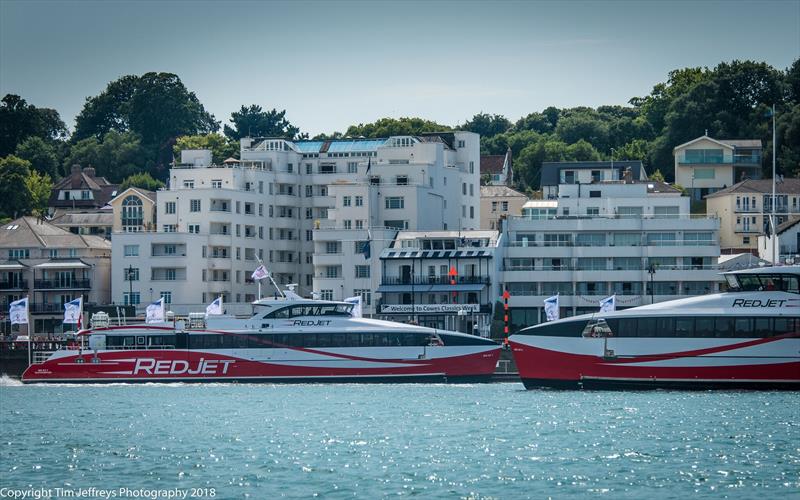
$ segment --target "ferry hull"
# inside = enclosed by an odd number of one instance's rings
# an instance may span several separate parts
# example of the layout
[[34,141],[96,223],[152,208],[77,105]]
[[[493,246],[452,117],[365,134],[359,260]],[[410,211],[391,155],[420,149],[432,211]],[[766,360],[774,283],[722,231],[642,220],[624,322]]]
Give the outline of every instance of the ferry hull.
[[486,380],[493,374],[500,354],[500,346],[476,349],[455,348],[437,347],[430,348],[430,356],[412,358],[392,357],[391,352],[385,349],[382,357],[367,357],[359,354],[358,349],[330,351],[300,349],[293,355],[294,349],[276,349],[277,353],[261,355],[256,359],[215,351],[155,350],[103,351],[96,354],[67,351],[44,362],[31,365],[22,376],[23,382],[215,382],[424,382],[468,382]]
[[800,389],[800,339],[794,337],[751,340],[733,339],[726,345],[713,348],[681,350],[676,351],[675,341],[652,339],[638,341],[640,346],[649,344],[648,354],[624,356],[591,355],[593,350],[603,354],[602,339],[577,339],[565,342],[563,338],[517,335],[511,338],[510,345],[522,380],[526,388],[589,389]]

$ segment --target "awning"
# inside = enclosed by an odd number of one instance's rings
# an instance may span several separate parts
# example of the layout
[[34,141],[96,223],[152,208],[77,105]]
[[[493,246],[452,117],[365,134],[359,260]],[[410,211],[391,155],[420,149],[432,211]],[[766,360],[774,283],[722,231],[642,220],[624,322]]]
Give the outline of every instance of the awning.
[[0,264],[0,270],[19,270],[24,269],[27,267],[21,264]]
[[439,284],[437,285],[433,285],[430,291],[435,292],[450,292],[455,291],[459,292],[466,291],[480,291],[487,285],[483,284],[458,284],[454,285],[444,284]]
[[40,269],[53,269],[76,268],[89,268],[90,266],[81,261],[65,261],[61,262],[47,262],[34,266],[35,268]]
[[488,250],[414,250],[392,249],[387,249],[382,252],[381,259],[456,259],[479,258],[492,258],[492,252]]
[[380,285],[376,291],[384,293],[389,292],[389,293],[398,292],[408,292],[421,293],[431,291],[432,286],[436,285],[427,285],[423,284],[419,285],[403,284],[405,285]]

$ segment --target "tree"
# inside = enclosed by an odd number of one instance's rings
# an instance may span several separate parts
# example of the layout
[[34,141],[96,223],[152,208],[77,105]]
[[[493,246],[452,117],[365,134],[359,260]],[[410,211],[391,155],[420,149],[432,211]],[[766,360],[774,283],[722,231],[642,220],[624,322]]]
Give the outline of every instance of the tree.
[[660,182],[665,182],[665,179],[663,175],[659,169],[656,169],[649,177],[650,180]]
[[215,133],[210,134],[179,137],[173,147],[173,153],[176,157],[180,157],[180,151],[186,149],[210,149],[212,152],[212,159],[215,164],[221,164],[227,158],[239,156],[239,144],[235,141],[227,139],[225,136]]
[[482,173],[480,177],[480,185],[482,186],[486,186],[490,184],[491,182],[491,175],[488,173]]
[[29,214],[33,206],[34,201],[27,180],[31,175],[29,162],[13,155],[8,155],[0,160],[0,217],[16,218],[20,216]]
[[491,137],[504,132],[511,128],[512,124],[507,118],[501,115],[492,115],[484,113],[475,114],[472,119],[464,123],[460,128],[478,134],[482,137]]
[[37,136],[30,136],[18,145],[14,154],[18,157],[30,162],[31,168],[38,172],[54,178],[59,176],[59,160],[58,155],[54,146]]
[[555,127],[554,123],[550,121],[552,119],[543,113],[534,112],[518,120],[514,126],[515,131],[520,131],[529,130],[544,134],[545,133],[551,133]]
[[244,137],[270,137],[290,139],[295,139],[300,133],[300,129],[292,125],[285,117],[286,110],[278,111],[274,108],[270,111],[265,111],[258,105],[250,105],[249,107],[243,106],[237,111],[232,113],[230,121],[234,127],[224,125],[224,134],[230,139],[236,141]]
[[164,183],[154,178],[148,173],[138,173],[124,179],[120,184],[118,192],[121,192],[130,187],[137,187],[151,191],[156,191],[164,186]]
[[608,142],[608,124],[603,121],[597,116],[585,111],[581,111],[576,113],[572,113],[559,119],[555,132],[558,137],[563,141],[569,144],[575,143],[582,139],[590,143],[599,150],[606,150]]
[[36,215],[45,215],[48,211],[48,204],[53,185],[51,177],[46,174],[40,174],[37,170],[32,170],[29,177],[26,180],[26,184],[31,197],[31,211]]
[[350,126],[346,131],[345,136],[352,137],[360,137],[377,138],[401,135],[417,135],[425,133],[448,131],[452,129],[448,126],[439,124],[435,122],[419,118],[414,118],[404,117],[399,119],[387,118],[380,119],[375,122],[366,124],[360,124],[356,126]]
[[48,141],[53,141],[63,138],[67,132],[66,126],[55,110],[46,108],[38,108],[29,104],[18,95],[8,94],[3,97],[0,107],[0,156],[5,156],[14,152],[20,143],[29,137],[35,136]]
[[105,134],[101,142],[93,136],[82,140],[73,145],[64,163],[64,169],[67,173],[72,165],[93,166],[96,170],[97,175],[106,177],[110,182],[117,183],[129,176],[148,170],[155,170],[153,160],[148,160],[145,148],[141,144],[138,135],[131,132],[121,133],[113,130]]

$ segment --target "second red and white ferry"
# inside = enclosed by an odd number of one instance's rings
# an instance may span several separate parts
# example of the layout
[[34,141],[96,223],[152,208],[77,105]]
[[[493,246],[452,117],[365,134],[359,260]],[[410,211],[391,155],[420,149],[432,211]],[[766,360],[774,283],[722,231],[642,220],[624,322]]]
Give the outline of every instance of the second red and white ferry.
[[91,328],[79,333],[88,337],[88,348],[57,350],[42,362],[33,364],[23,373],[22,382],[246,381],[286,382],[359,381],[468,381],[488,379],[494,371],[499,358],[501,346],[491,340],[462,333],[352,316],[353,303],[304,299],[296,297],[263,299],[254,303],[255,313],[248,319],[200,314],[161,323],[113,326],[95,317]]
[[800,389],[800,266],[755,269],[724,273],[729,292],[694,297],[612,312],[577,316],[526,328],[511,336],[509,340],[520,375],[527,388],[765,388]]

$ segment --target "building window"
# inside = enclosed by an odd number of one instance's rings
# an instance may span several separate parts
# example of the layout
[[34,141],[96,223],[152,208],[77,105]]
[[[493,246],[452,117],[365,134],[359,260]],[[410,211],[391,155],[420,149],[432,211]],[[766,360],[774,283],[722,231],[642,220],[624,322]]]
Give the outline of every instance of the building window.
[[172,302],[172,292],[170,291],[162,291],[160,294],[161,298],[163,298],[165,304],[171,304]]
[[370,184],[373,185],[380,185],[381,183],[381,181],[380,176],[371,176],[370,179]]
[[138,228],[143,226],[143,205],[141,199],[136,196],[127,196],[122,203],[122,220],[121,220],[123,228],[129,227]]
[[307,208],[306,209],[305,218],[308,219],[312,219],[313,217],[313,208],[309,207]]
[[130,267],[123,270],[124,277],[124,281],[139,281],[139,268],[134,268]]
[[370,276],[370,266],[368,265],[356,265],[355,268],[355,277],[358,278],[369,278]]
[[363,206],[363,196],[356,196],[355,199],[355,206],[359,207],[362,206]]
[[52,260],[52,258],[57,258],[58,256],[58,249],[50,249],[49,252],[49,256]]
[[470,173],[474,173],[474,161],[470,161],[469,164],[469,169]]
[[194,200],[190,200],[190,212],[200,212],[201,208],[201,200],[197,199],[192,199]]
[[408,176],[404,175],[398,175],[396,178],[396,183],[399,187],[401,185],[403,186],[408,185]]
[[176,212],[176,203],[174,202],[166,202],[165,205],[165,214],[175,214]]
[[132,293],[128,292],[124,292],[123,297],[124,305],[140,305],[140,292],[134,292]]
[[338,266],[327,266],[326,269],[326,278],[339,278],[341,273],[340,272],[340,267]]
[[166,268],[164,272],[164,280],[171,281],[175,281],[176,279],[176,270],[173,268]]
[[385,197],[385,209],[404,209],[404,197]]
[[464,148],[465,146],[465,141],[463,140],[458,140],[457,147],[460,148]]
[[213,189],[221,189],[222,187],[222,180],[216,179],[211,181],[211,185]]
[[475,208],[474,206],[470,206],[470,218],[473,219],[475,218]]
[[328,289],[324,289],[320,291],[320,294],[321,300],[333,301],[333,290]]
[[199,234],[200,230],[200,225],[198,224],[190,224],[189,223],[188,228],[189,233],[194,234]]
[[467,187],[466,183],[462,183],[462,195],[466,196],[467,194]]
[[341,243],[338,241],[327,241],[325,245],[326,250],[326,254],[337,254],[341,253]]
[[193,189],[194,187],[194,181],[192,180],[184,180],[183,183],[183,188],[188,189]]
[[348,169],[348,173],[357,173],[357,167],[358,163],[356,162],[348,162],[347,165]]
[[9,259],[25,259],[29,258],[29,253],[30,255],[29,249],[11,249],[8,251]]
[[384,220],[384,227],[394,229],[403,230],[408,229],[408,222],[404,220]]
[[343,228],[348,230],[351,229],[352,229],[352,220],[344,220],[343,223]]
[[173,233],[177,231],[177,226],[173,224],[166,224],[168,225],[163,225],[163,232],[168,233]]
[[599,207],[587,207],[586,212],[587,215],[592,216],[599,216]]
[[364,227],[364,220],[356,220],[356,229],[363,229]]
[[345,207],[350,207],[351,205],[351,197],[349,196],[344,196],[342,199],[342,205]]
[[507,212],[509,206],[508,201],[503,201],[502,204],[502,211]]
[[139,256],[139,246],[137,245],[125,245],[124,248],[124,255],[127,257]]
[[474,196],[474,186],[475,185],[471,184],[469,186],[469,192],[470,196]]

